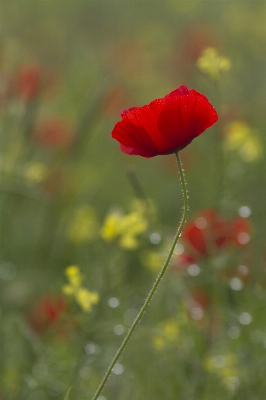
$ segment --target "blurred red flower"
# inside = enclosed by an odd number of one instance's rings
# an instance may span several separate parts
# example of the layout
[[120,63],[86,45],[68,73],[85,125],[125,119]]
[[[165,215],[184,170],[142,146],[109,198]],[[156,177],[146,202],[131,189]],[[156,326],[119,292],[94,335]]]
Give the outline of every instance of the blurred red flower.
[[39,93],[42,87],[43,81],[42,71],[39,66],[31,65],[23,68],[18,72],[14,79],[14,83],[13,88],[14,92],[19,96],[28,101],[34,99]]
[[237,246],[241,246],[246,244],[249,242],[251,229],[250,223],[248,220],[241,217],[237,217],[226,222],[221,215],[215,209],[208,209],[203,211],[193,220],[186,223],[182,232],[181,241],[186,245],[188,245],[190,251],[194,254],[208,255],[213,253],[219,248],[225,245],[230,244]]
[[58,295],[59,296],[46,296],[40,299],[31,310],[28,316],[28,321],[30,326],[38,333],[44,332],[50,328],[53,327],[57,328],[57,332],[63,333],[62,326],[60,324],[60,320],[67,308],[66,300],[62,296]]
[[125,110],[121,113],[122,119],[115,126],[112,132],[112,137],[119,141],[121,150],[125,153],[131,155],[139,155],[147,158],[159,155],[163,155],[173,153],[187,146],[194,138],[198,136],[215,123],[218,119],[217,113],[206,97],[194,90],[189,90],[184,84],[163,98],[154,100],[150,104],[139,107],[135,107]]
[[34,138],[35,142],[41,145],[49,147],[62,147],[66,148],[70,146],[73,142],[73,133],[71,129],[68,124],[64,121],[58,118],[53,118],[43,122],[36,127],[34,134]]

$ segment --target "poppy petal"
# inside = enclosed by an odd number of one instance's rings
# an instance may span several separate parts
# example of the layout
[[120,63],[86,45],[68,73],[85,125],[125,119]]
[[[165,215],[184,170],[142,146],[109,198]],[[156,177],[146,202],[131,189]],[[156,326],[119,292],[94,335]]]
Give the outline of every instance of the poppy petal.
[[148,157],[172,153],[183,148],[217,121],[218,117],[214,108],[205,96],[193,90],[189,90],[184,84],[163,98],[154,100],[150,104],[139,107],[133,107],[121,112],[122,120],[116,124],[112,132],[112,137],[119,141],[121,145],[121,150],[127,154]]

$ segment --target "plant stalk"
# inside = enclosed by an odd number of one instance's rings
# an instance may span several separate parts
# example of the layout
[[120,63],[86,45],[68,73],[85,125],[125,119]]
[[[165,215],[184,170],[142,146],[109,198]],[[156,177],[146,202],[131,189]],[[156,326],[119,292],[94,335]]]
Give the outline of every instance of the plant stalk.
[[183,210],[182,218],[171,247],[167,257],[162,268],[155,281],[153,286],[137,316],[127,334],[121,345],[110,364],[99,386],[92,399],[92,400],[96,400],[102,391],[111,373],[113,368],[124,350],[127,344],[131,338],[137,326],[145,312],[149,304],[165,273],[173,253],[178,240],[181,234],[184,224],[186,220],[188,209],[188,197],[184,172],[182,166],[180,156],[177,150],[176,155],[179,170],[182,189],[184,203]]

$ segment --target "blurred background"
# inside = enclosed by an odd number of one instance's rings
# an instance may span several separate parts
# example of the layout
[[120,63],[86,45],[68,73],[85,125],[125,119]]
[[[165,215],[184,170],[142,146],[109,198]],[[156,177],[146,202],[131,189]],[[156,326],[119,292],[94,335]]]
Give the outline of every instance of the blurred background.
[[106,369],[142,304],[166,256],[181,217],[182,195],[174,155],[160,156],[149,159],[124,155],[110,134],[123,109],[144,104],[161,97],[183,84],[204,94],[219,112],[219,122],[180,152],[188,183],[190,209],[187,223],[164,280],[125,352],[115,367],[99,400],[187,399],[192,400],[265,399],[266,349],[266,246],[265,223],[266,214],[265,115],[266,93],[266,1],[149,0],[9,0],[1,3],[0,84],[0,190],[1,234],[0,279],[1,319],[0,400],[91,399]]

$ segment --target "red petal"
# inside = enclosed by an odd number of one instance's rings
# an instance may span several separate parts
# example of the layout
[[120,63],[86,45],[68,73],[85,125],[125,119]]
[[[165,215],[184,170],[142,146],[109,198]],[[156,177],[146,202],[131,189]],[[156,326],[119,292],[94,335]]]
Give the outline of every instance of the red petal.
[[119,141],[121,145],[121,150],[127,154],[131,154],[142,155],[145,157],[152,157],[158,154],[158,151],[151,139],[144,128],[140,126],[136,126],[130,122],[126,116],[122,120],[116,124],[112,132],[112,137]]
[[128,109],[126,109],[121,111],[121,115],[122,117],[129,113],[130,112],[138,108],[139,107],[132,107]]
[[172,151],[180,149],[184,147],[216,122],[218,118],[216,111],[208,101],[206,97],[190,89],[190,95],[182,95],[174,97],[166,97],[164,100],[164,106],[158,118],[158,127],[165,139],[173,144]]
[[184,227],[182,234],[182,239],[183,239],[191,246],[199,252],[203,254],[207,253],[206,243],[204,237],[202,233],[202,230],[196,227],[193,222]]
[[189,91],[186,85],[183,85],[179,87],[164,97],[171,97],[181,95],[189,95]]
[[132,147],[126,146],[120,143],[120,147],[121,151],[125,153],[125,154],[132,155],[139,155],[146,158],[150,158],[154,156],[150,154],[151,153],[144,151],[146,150],[134,148]]
[[164,104],[164,99],[158,99],[153,101],[148,105],[139,108],[132,113],[128,114],[128,118],[136,125],[144,127],[144,128],[150,137],[157,149],[157,154],[167,154],[173,150],[173,145],[161,132],[158,128],[158,119],[162,111]]

